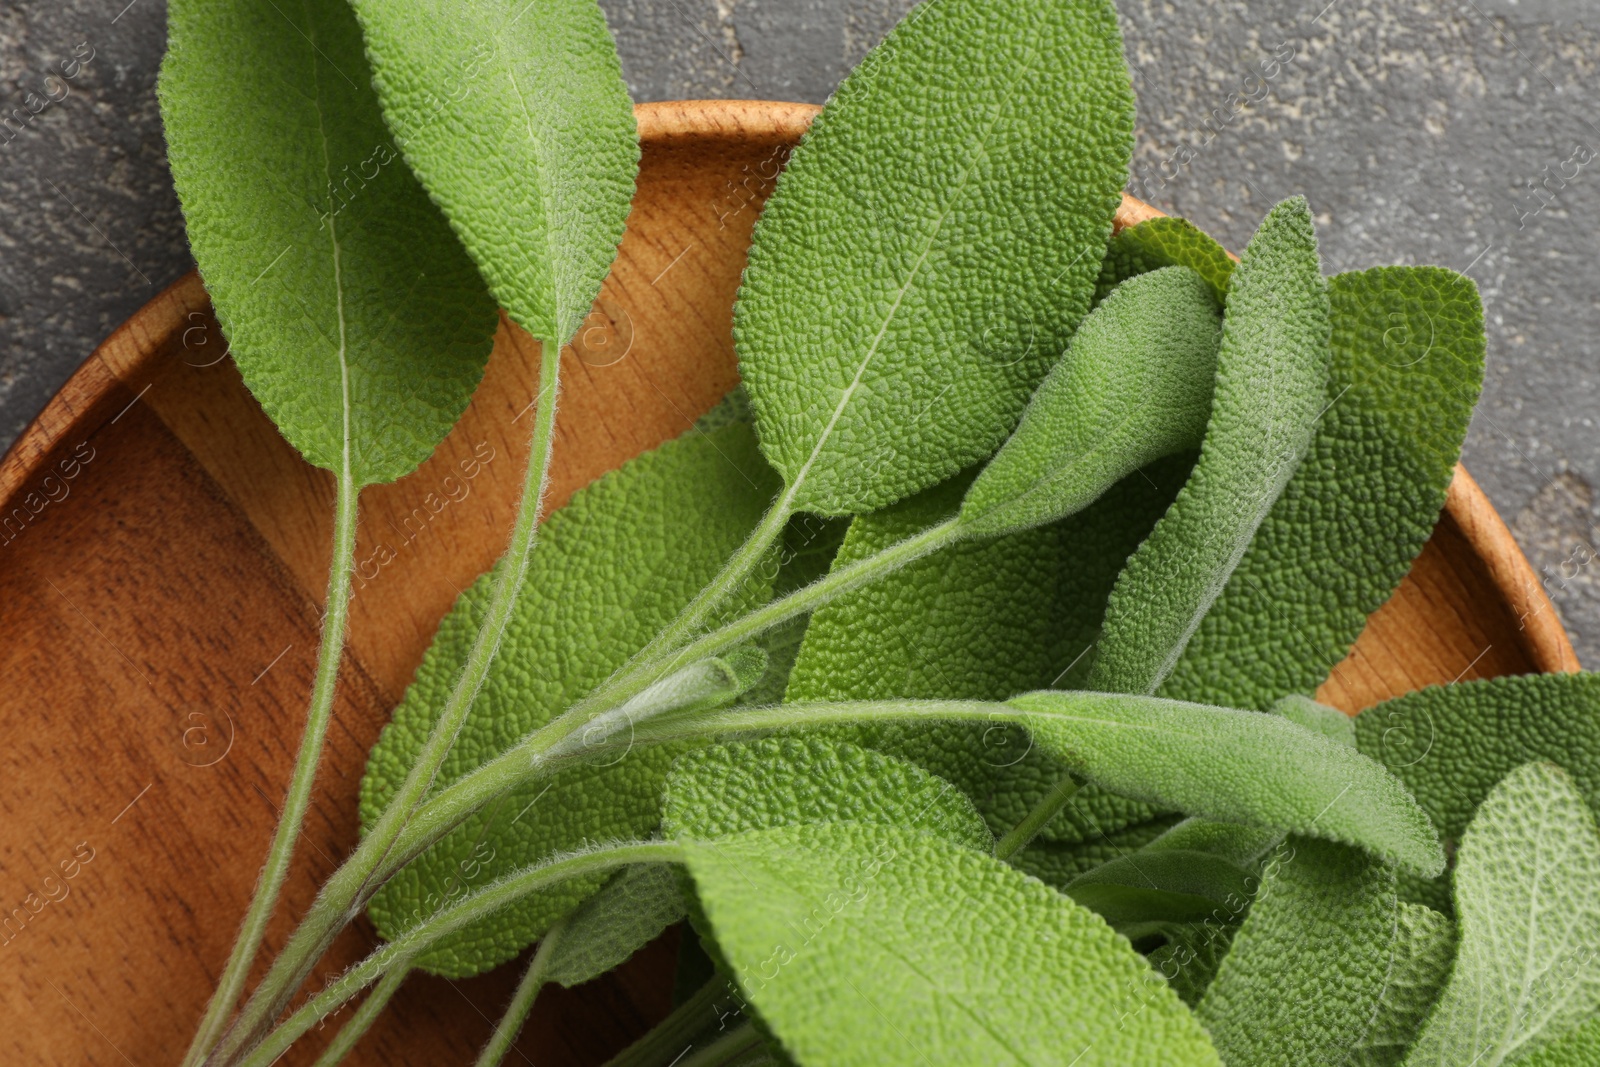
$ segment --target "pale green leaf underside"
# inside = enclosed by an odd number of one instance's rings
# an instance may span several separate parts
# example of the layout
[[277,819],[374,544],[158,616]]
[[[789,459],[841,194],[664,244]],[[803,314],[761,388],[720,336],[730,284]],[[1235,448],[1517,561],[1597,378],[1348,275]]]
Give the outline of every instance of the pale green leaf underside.
[[1375,761],[1279,716],[1142,697],[1079,693],[1039,692],[1012,699],[1010,705],[1032,715],[1026,720],[1035,741],[1087,779],[1121,795],[1216,820],[1313,836],[1356,846],[1429,876],[1443,870],[1444,855],[1427,817],[1396,780]]
[[1516,1061],[1516,1067],[1600,1067],[1600,1016],[1599,1014],[1558,1041]]
[[546,964],[545,979],[569,988],[583,983],[619,965],[685,915],[685,906],[678,878],[672,867],[663,865],[639,865],[623,869],[572,915]]
[[1552,763],[1528,763],[1511,772],[1485,799],[1463,835],[1453,876],[1459,943],[1455,965],[1434,1009],[1405,1061],[1407,1067],[1497,1067],[1556,1041],[1600,1011],[1600,832],[1573,779]]
[[1352,748],[1357,748],[1355,718],[1336,708],[1322,704],[1309,697],[1297,694],[1291,694],[1278,700],[1271,706],[1270,710],[1310,730],[1319,733],[1340,744]]
[[1350,1061],[1353,1067],[1392,1067],[1399,1062],[1418,1033],[1451,968],[1455,953],[1455,931],[1453,921],[1429,907],[1403,902],[1399,906],[1398,937],[1394,956],[1374,1020],[1357,1044]]
[[742,832],[802,822],[873,822],[938,836],[963,847],[991,851],[995,840],[969,799],[949,783],[905,761],[849,743],[817,737],[786,737],[719,745],[686,754],[677,761],[667,782],[662,829],[670,836],[707,840]]
[[833,1067],[1052,1065],[1083,1067],[1185,1067],[1220,1063],[1195,1018],[1134,950],[1093,914],[991,857],[930,837],[878,824],[791,825],[685,846],[702,907],[744,993],[795,1062]]
[[1226,1063],[1247,1067],[1340,1067],[1375,1016],[1396,947],[1398,908],[1394,868],[1347,846],[1293,836],[1268,862],[1260,891],[1219,970],[1196,1009]]
[[1089,687],[1108,691],[1151,692],[1164,680],[1218,595],[1302,457],[1324,406],[1329,356],[1329,306],[1308,205],[1298,196],[1273,207],[1248,246],[1229,286],[1211,410],[1199,461],[1173,506],[1129,562],[1112,594]]
[[1485,349],[1481,305],[1471,280],[1437,267],[1383,267],[1337,275],[1329,281],[1332,331],[1327,410],[1317,422],[1311,447],[1164,684],[1162,696],[1260,709],[1287,693],[1311,693],[1346,655],[1372,613],[1389,598],[1434,528],[1481,384]]
[[[587,693],[653,637],[712,577],[753,528],[777,488],[775,478],[762,461],[748,425],[673,440],[603,476],[546,521],[516,608],[482,691],[441,773],[436,789],[490,760]],[[431,913],[439,900],[548,855],[590,841],[642,836],[658,825],[664,776],[681,745],[632,750],[608,767],[579,766],[513,791],[464,823],[400,873],[375,897],[370,910],[381,932],[389,936]],[[488,586],[485,575],[445,618],[402,703],[372,752],[362,787],[361,818],[370,826],[406,773],[448,695],[475,634]],[[509,959],[598,887],[590,879],[532,897],[448,938],[420,961],[422,967],[451,976],[472,974]]]
[[593,0],[352,0],[363,28],[384,113],[411,166],[453,225],[495,296],[513,319],[540,340],[563,344],[586,316],[616,253],[632,198],[639,153],[631,105],[605,18]]
[[980,474],[961,504],[961,525],[979,536],[1040,525],[1080,511],[1122,478],[1163,456],[1200,447],[1209,412],[1221,329],[1220,306],[1199,274],[1173,266],[1131,279],[1086,317],[1064,354],[1035,393],[1015,432]]
[[1235,264],[1221,245],[1186,219],[1174,217],[1156,217],[1121,231],[1110,240],[1097,282],[1096,301],[1101,300],[1123,281],[1147,272],[1170,266],[1185,266],[1197,272],[1207,283],[1219,304],[1224,301]]
[[1109,0],[1057,0],[1042,4],[1003,4],[982,0],[943,0],[918,7],[842,84],[794,154],[758,224],[736,313],[735,331],[745,385],[755,408],[764,452],[792,489],[794,507],[828,515],[872,510],[936,483],[989,455],[1008,434],[1026,401],[1084,315],[1131,157],[1133,100],[1114,9]]
[[357,24],[343,0],[175,0],[169,6],[169,45],[159,84],[169,161],[184,212],[190,244],[240,374],[280,430],[311,464],[349,474],[358,485],[395,480],[425,460],[458,420],[483,373],[497,320],[493,301],[453,233],[398,155],[372,90]]

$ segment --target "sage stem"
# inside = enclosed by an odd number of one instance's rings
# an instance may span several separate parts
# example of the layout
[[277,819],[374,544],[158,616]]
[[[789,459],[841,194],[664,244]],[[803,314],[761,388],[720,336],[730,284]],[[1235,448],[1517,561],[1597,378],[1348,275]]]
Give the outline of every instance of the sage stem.
[[559,921],[545,933],[496,1028],[476,1061],[476,1067],[498,1067],[520,1032],[531,1010],[538,992],[545,982],[549,959],[563,938],[568,920]]

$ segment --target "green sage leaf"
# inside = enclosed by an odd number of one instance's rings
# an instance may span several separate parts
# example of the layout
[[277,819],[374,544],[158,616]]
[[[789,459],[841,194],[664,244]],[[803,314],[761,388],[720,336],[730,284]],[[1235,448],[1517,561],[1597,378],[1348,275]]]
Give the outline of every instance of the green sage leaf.
[[932,837],[877,824],[834,823],[785,826],[685,845],[688,866],[705,913],[744,996],[798,1064],[987,1067],[993,1064],[1182,1067],[1219,1064],[1204,1032],[1181,1001],[1132,948],[1092,913],[991,857]]
[[916,8],[840,87],[793,155],[757,225],[734,323],[742,375],[756,413],[764,452],[786,481],[791,506],[831,516],[873,510],[939,482],[991,454],[1011,430],[1025,403],[1085,313],[1131,156],[1133,100],[1114,8],[1108,0],[1066,0],[1033,6],[983,0],[944,0]]
[[1517,1067],[1600,1067],[1600,1014],[1581,1026],[1569,1032],[1560,1040],[1516,1061]]
[[1411,1042],[1416,1038],[1449,973],[1455,954],[1455,929],[1452,920],[1429,907],[1400,902],[1396,949],[1376,1014],[1367,1031],[1357,1043],[1350,1061],[1356,1067],[1392,1067],[1400,1062]]
[[1129,281],[1086,317],[1067,350],[1035,394],[1014,433],[969,488],[960,510],[962,526],[978,537],[1040,525],[1082,510],[1120,479],[1162,457],[1199,447],[1209,413],[1221,327],[1220,308],[1203,279],[1185,267],[1165,268]]
[[169,45],[158,85],[170,163],[196,261],[242,378],[282,433],[311,464],[347,474],[358,485],[395,480],[425,460],[460,417],[483,373],[497,321],[493,302],[445,220],[401,160],[380,113],[356,21],[342,0],[315,0],[281,7],[270,0],[175,0],[169,6]]
[[1089,686],[1102,691],[1153,692],[1167,675],[1218,595],[1306,450],[1315,422],[1323,410],[1329,353],[1328,299],[1307,202],[1295,197],[1272,208],[1248,246],[1229,288],[1211,412],[1199,462],[1171,509],[1128,563],[1112,594]]
[[570,989],[615,968],[685,915],[685,906],[676,871],[667,865],[638,865],[623,869],[571,916],[546,965],[545,978]]
[[1163,267],[1184,266],[1195,271],[1208,283],[1219,305],[1224,302],[1235,264],[1221,245],[1187,219],[1172,217],[1155,217],[1121,231],[1110,240],[1101,268],[1096,290],[1096,302],[1100,301],[1125,280]]
[[1352,1046],[1365,1034],[1377,1011],[1396,948],[1398,906],[1394,868],[1347,846],[1292,836],[1284,849],[1268,863],[1260,891],[1219,970],[1195,1009],[1226,1063],[1256,1067],[1337,1067],[1346,1063]]
[[633,195],[639,153],[632,110],[614,45],[603,15],[594,0],[407,0],[351,0],[364,32],[376,90],[406,160],[450,220],[493,293],[514,321],[545,343],[563,344],[572,337],[591,306],[616,254]]
[[1439,999],[1405,1061],[1406,1065],[1497,1067],[1556,1042],[1600,1011],[1600,831],[1577,786],[1563,769],[1548,763],[1528,763],[1516,769],[1490,791],[1463,835],[1453,879],[1460,940],[1455,965]]

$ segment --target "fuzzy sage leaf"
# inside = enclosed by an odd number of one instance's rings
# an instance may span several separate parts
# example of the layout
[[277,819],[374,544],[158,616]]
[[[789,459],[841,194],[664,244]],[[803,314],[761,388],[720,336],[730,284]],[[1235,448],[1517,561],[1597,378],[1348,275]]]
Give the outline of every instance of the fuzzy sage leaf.
[[1428,907],[1402,901],[1399,907],[1395,953],[1373,1021],[1357,1043],[1350,1061],[1353,1067],[1392,1067],[1400,1062],[1432,1008],[1454,962],[1456,943],[1454,922]]
[[1149,219],[1119,232],[1110,241],[1101,268],[1096,291],[1096,302],[1102,300],[1121,283],[1137,275],[1171,266],[1186,266],[1200,275],[1211,289],[1219,305],[1224,302],[1235,264],[1221,245],[1187,219],[1163,216]]
[[1130,160],[1133,100],[1114,9],[1109,0],[1070,0],[1029,6],[981,0],[942,0],[916,8],[839,88],[793,156],[757,226],[734,323],[741,371],[756,413],[764,453],[784,478],[791,508],[833,515],[875,509],[938,482],[988,455],[1006,437],[1026,401],[1086,311]]
[[459,418],[483,373],[496,323],[494,304],[444,218],[402,162],[380,112],[356,21],[341,0],[282,6],[267,0],[176,0],[169,6],[169,47],[159,84],[170,166],[185,216],[190,245],[241,376],[286,438],[313,464],[347,475],[357,485],[394,480],[424,461]]
[[593,0],[407,0],[353,0],[373,63],[373,82],[408,163],[450,220],[495,295],[512,319],[544,343],[560,345],[570,339],[587,313],[614,258],[630,205],[639,151],[630,102],[604,16]]

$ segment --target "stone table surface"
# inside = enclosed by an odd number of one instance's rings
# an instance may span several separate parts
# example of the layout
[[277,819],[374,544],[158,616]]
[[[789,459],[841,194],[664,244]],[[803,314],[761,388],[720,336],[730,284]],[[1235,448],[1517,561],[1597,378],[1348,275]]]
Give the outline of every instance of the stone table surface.
[[[1465,459],[1542,574],[1584,661],[1600,665],[1600,571],[1592,545],[1600,533],[1600,440],[1594,431],[1600,391],[1600,9],[1581,0],[1451,0],[1447,2],[1118,0],[1141,110],[1131,192],[1241,248],[1268,205],[1294,192],[1307,194],[1316,213],[1328,272],[1392,263],[1437,263],[1469,273],[1483,293],[1490,342],[1486,389],[1467,441]],[[165,37],[165,0],[10,0],[0,11],[0,113],[11,113],[55,71],[75,73],[21,133],[0,132],[0,447],[9,443],[104,336],[191,265],[167,166],[154,86]],[[636,101],[711,97],[821,100],[910,5],[908,0],[604,0]]]

